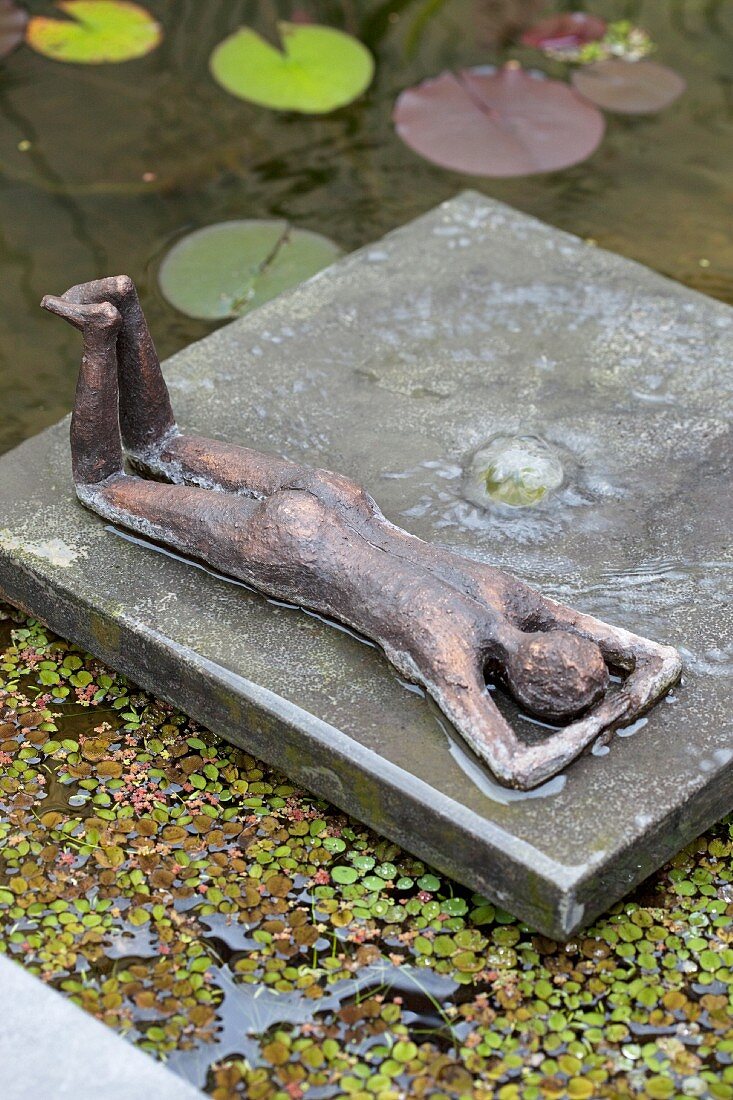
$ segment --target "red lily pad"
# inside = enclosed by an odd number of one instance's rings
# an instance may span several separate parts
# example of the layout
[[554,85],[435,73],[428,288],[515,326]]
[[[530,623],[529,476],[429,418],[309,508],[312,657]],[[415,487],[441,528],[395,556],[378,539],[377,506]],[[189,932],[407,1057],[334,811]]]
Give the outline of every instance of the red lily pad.
[[588,43],[601,40],[606,32],[607,24],[602,18],[582,12],[572,12],[549,17],[532,26],[521,36],[522,45],[546,51],[561,52],[568,50],[575,50]]
[[575,87],[586,99],[608,111],[625,114],[644,114],[658,112],[673,103],[686,88],[686,81],[672,69],[651,61],[633,62],[608,58],[573,72],[572,80]]
[[21,8],[12,0],[0,0],[0,58],[7,56],[18,46],[23,39],[28,21],[28,15],[25,9]]
[[508,177],[561,170],[584,160],[594,152],[602,138],[606,124],[600,112],[563,82],[528,73],[513,63],[499,70],[484,67],[444,73],[403,92],[395,104],[393,119],[398,134],[411,149],[431,162],[462,173],[498,177]]

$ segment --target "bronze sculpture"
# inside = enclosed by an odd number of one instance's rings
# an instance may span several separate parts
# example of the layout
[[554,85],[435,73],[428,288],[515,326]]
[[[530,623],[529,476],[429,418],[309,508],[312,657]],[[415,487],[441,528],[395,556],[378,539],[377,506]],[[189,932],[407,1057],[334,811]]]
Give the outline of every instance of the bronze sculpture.
[[[201,560],[271,596],[286,600],[347,624],[379,644],[399,673],[424,687],[467,742],[503,783],[526,790],[557,773],[603,732],[634,721],[680,677],[679,653],[554,602],[506,573],[428,544],[390,523],[365,491],[343,476],[237,446],[180,433],[133,281],[124,275],[74,286],[60,297],[46,296],[41,304],[82,330],[84,348],[70,432],[73,474],[79,501],[105,518]],[[520,705],[536,716],[566,725],[532,746],[520,741],[486,691],[486,674],[502,679]],[[614,692],[608,668],[624,671],[626,680]],[[149,478],[125,473],[125,451],[133,467]]]

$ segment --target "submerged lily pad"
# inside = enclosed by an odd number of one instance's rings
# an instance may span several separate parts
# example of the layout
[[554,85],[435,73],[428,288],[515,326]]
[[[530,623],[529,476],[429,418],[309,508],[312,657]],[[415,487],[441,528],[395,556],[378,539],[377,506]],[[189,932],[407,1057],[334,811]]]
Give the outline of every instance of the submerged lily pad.
[[592,154],[603,136],[605,125],[602,115],[564,83],[528,73],[514,63],[499,70],[484,67],[444,73],[402,93],[396,102],[393,117],[398,134],[415,152],[438,165],[469,174],[506,177],[559,170],[580,162]]
[[340,256],[342,250],[330,239],[310,231],[294,228],[282,220],[241,220],[220,223],[202,228],[181,239],[169,252],[160,268],[159,283],[164,296],[174,307],[191,317],[199,319],[219,319],[240,316],[315,274]]
[[586,99],[608,111],[627,114],[639,114],[654,113],[667,107],[679,97],[685,89],[686,83],[682,77],[672,69],[651,61],[632,62],[616,59],[607,59],[577,71],[573,75],[573,84]]
[[39,53],[59,61],[85,64],[118,63],[144,56],[158,45],[163,34],[160,25],[147,10],[128,0],[58,0],[56,6],[70,19],[64,20],[35,15],[29,22],[26,34],[27,43]]
[[210,65],[213,76],[231,94],[266,107],[309,113],[326,113],[350,103],[364,92],[371,82],[375,64],[370,51],[354,37],[332,28],[310,24],[279,22],[278,27],[283,49],[278,49],[250,28],[242,27],[218,45],[211,55]]
[[12,0],[0,0],[0,58],[7,56],[19,45],[23,38],[28,21],[28,13]]

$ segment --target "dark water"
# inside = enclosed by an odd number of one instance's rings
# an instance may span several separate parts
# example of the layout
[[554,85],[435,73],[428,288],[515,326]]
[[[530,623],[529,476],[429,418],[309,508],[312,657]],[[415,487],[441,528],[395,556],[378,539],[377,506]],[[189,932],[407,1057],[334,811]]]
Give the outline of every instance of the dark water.
[[[37,309],[42,293],[63,291],[72,282],[124,271],[138,281],[162,355],[206,334],[209,326],[182,318],[161,299],[155,282],[158,263],[172,241],[189,229],[227,218],[276,216],[335,237],[347,250],[368,242],[468,185],[633,258],[718,297],[733,301],[733,247],[729,219],[733,190],[733,5],[722,0],[575,3],[612,18],[630,17],[649,30],[657,44],[657,59],[680,70],[690,85],[684,98],[661,115],[637,119],[611,119],[603,146],[589,162],[561,173],[506,181],[464,177],[424,163],[397,140],[390,122],[390,108],[400,89],[447,66],[490,62],[511,56],[537,61],[536,54],[495,44],[512,23],[545,7],[534,0],[299,0],[147,0],[167,31],[162,46],[147,58],[122,65],[78,66],[53,63],[23,47],[0,65],[0,281],[3,303],[0,332],[0,452],[58,418],[69,407],[76,370],[77,338]],[[274,113],[231,98],[211,80],[206,64],[211,50],[230,30],[245,22],[265,32],[296,9],[361,36],[377,54],[377,78],[366,96],[346,109],[321,118]],[[47,11],[47,4],[32,0],[31,10]]]

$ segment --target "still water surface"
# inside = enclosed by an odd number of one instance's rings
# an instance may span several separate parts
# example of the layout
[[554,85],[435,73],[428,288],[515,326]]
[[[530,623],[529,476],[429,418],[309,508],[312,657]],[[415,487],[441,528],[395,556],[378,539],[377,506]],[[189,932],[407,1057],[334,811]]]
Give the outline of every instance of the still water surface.
[[[206,334],[212,326],[182,317],[163,301],[157,289],[157,267],[170,244],[189,230],[224,219],[280,217],[334,237],[345,249],[357,248],[468,186],[645,263],[700,290],[733,302],[733,238],[730,213],[733,196],[733,5],[723,0],[609,0],[576,5],[611,18],[630,18],[648,29],[657,45],[656,59],[679,70],[689,82],[686,95],[663,114],[641,118],[611,118],[603,145],[586,164],[555,174],[500,181],[463,176],[424,163],[396,138],[390,122],[391,105],[401,89],[447,67],[499,61],[514,56],[536,64],[539,55],[500,43],[501,33],[516,19],[546,10],[537,0],[446,0],[426,6],[424,0],[267,0],[147,0],[147,6],[165,26],[164,43],[147,58],[120,65],[78,66],[55,63],[22,48],[0,65],[0,409],[0,452],[60,417],[70,406],[77,367],[78,337],[38,310],[42,293],[63,291],[70,283],[125,271],[137,281],[162,356]],[[376,81],[363,99],[327,117],[274,113],[227,96],[209,77],[207,62],[213,46],[243,22],[266,33],[297,8],[319,21],[342,27],[366,41],[377,57]],[[31,11],[48,11],[42,0],[31,0]],[[560,75],[562,69],[548,62],[542,68]]]

